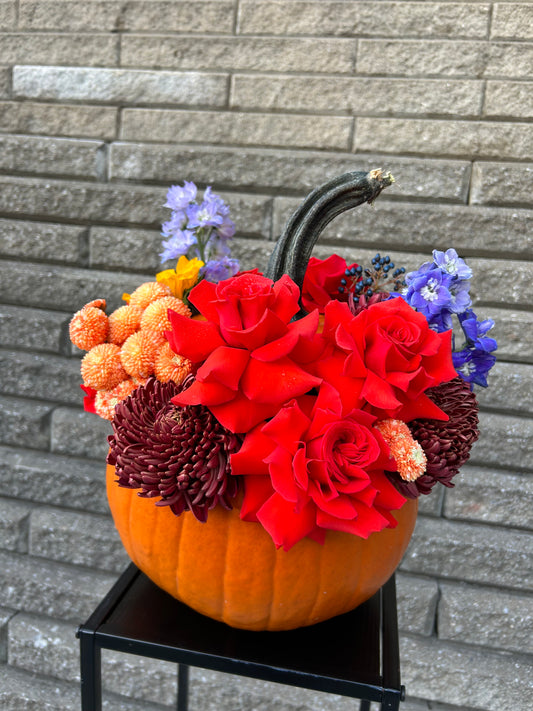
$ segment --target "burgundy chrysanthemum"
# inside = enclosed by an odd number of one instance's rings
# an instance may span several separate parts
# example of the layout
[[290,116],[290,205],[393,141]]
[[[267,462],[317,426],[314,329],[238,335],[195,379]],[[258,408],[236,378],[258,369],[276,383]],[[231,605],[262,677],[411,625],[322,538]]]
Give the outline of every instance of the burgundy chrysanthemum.
[[429,494],[435,484],[439,482],[448,487],[454,487],[452,480],[464,463],[468,460],[471,448],[478,437],[478,407],[477,400],[468,383],[458,377],[448,382],[427,390],[426,394],[450,417],[447,422],[435,420],[414,420],[408,424],[413,435],[420,443],[427,457],[426,473],[413,482],[405,482],[395,473],[390,475],[393,482],[402,494],[409,498],[416,498],[422,494]]
[[191,376],[181,386],[172,381],[163,383],[152,377],[116,406],[113,422],[114,434],[109,437],[110,450],[107,461],[115,466],[119,486],[131,488],[140,488],[139,497],[162,497],[155,505],[168,505],[177,516],[187,510],[192,512],[199,521],[206,522],[208,511],[218,505],[231,509],[230,501],[237,493],[239,478],[230,475],[230,454],[239,450],[241,442],[238,437],[224,428],[205,406],[175,406],[170,400],[191,383]]

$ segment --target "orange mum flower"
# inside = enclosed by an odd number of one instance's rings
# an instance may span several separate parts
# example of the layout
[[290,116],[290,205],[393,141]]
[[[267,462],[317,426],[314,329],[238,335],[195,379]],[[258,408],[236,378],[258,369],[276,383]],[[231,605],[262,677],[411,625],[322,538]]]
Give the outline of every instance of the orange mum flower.
[[[75,313],[70,322],[69,327],[69,334],[71,342],[80,349],[88,351],[95,346],[105,342],[108,334],[109,325],[107,316],[103,310],[98,307],[87,303],[82,309]],[[103,303],[105,309],[105,300]]]
[[162,382],[166,382],[171,380],[180,385],[183,381],[192,371],[192,362],[186,358],[177,354],[171,349],[170,345],[167,340],[162,346],[157,356],[155,362],[154,373],[157,379]]
[[96,413],[102,418],[112,421],[114,414],[115,406],[129,395],[139,385],[132,379],[128,379],[122,381],[116,386],[110,390],[103,390],[96,393],[94,405]]
[[114,388],[117,384],[128,377],[122,365],[120,357],[120,349],[116,344],[104,343],[95,346],[83,357],[81,364],[81,374],[85,385],[89,386],[98,390]]
[[127,338],[139,329],[143,309],[139,307],[128,305],[118,307],[109,317],[109,333],[108,338],[109,342],[114,343],[119,346],[123,344]]
[[395,459],[399,474],[404,481],[414,481],[424,474],[426,470],[427,461],[426,456],[419,442],[414,439],[407,425],[402,420],[386,419],[376,423],[375,427],[379,430],[381,434],[389,446],[392,455]]
[[187,305],[181,300],[172,296],[168,296],[159,299],[149,304],[143,312],[140,324],[142,330],[163,336],[165,331],[170,331],[172,327],[167,315],[169,309],[187,317],[191,317],[191,312]]
[[164,341],[164,337],[154,336],[149,332],[140,330],[134,333],[125,341],[120,350],[120,356],[123,367],[130,376],[134,378],[146,378],[153,374],[156,354]]
[[144,309],[152,302],[163,297],[172,295],[170,288],[166,285],[156,281],[143,283],[129,296],[129,306],[137,306]]

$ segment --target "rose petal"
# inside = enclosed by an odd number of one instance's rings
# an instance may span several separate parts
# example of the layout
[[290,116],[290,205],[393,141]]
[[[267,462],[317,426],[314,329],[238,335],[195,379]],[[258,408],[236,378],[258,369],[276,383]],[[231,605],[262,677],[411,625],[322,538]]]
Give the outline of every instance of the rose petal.
[[250,357],[249,352],[245,350],[221,346],[213,351],[198,370],[196,376],[198,381],[205,382],[218,382],[233,390],[237,390],[242,375],[248,363]]
[[251,358],[247,368],[241,380],[241,389],[245,396],[254,403],[279,405],[293,398],[304,394],[312,388],[318,386],[322,380],[311,375],[287,358],[282,358],[273,363],[261,362]]
[[240,518],[245,521],[258,521],[257,516],[257,512],[274,493],[269,476],[253,476],[255,477],[245,478],[244,483],[244,493],[243,500],[240,511]]
[[207,321],[193,320],[169,309],[168,315],[173,330],[164,332],[173,351],[195,363],[205,360],[211,352],[220,346],[225,345],[216,325]]
[[275,493],[262,506],[257,513],[257,518],[271,536],[276,546],[288,550],[295,544],[311,532],[315,527],[315,506],[311,503],[307,503],[297,514],[293,503],[285,501],[279,494]]

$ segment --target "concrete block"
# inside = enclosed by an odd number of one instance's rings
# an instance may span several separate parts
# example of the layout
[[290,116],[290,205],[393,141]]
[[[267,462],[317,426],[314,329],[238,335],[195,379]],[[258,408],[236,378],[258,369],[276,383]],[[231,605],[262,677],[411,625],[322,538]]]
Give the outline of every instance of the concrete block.
[[0,99],[6,99],[10,97],[11,93],[11,71],[9,67],[0,67]]
[[17,15],[17,3],[13,0],[2,0],[0,3],[0,29],[5,30],[10,30],[15,27]]
[[[3,550],[8,550],[20,553],[24,553],[28,552],[28,541],[29,519],[32,506],[8,499],[0,499],[0,548]],[[9,494],[8,491],[3,490],[2,494]]]
[[239,259],[241,270],[253,269],[256,266],[262,273],[266,268],[273,249],[273,244],[264,240],[241,239],[233,245],[232,254]]
[[79,623],[87,618],[115,581],[117,575],[96,571],[91,571],[75,566],[0,551],[0,590],[4,604],[9,607]]
[[444,506],[444,516],[449,519],[456,519],[483,522],[533,530],[533,481],[528,473],[516,473],[465,465],[454,479],[455,487],[446,491]]
[[[46,679],[2,664],[0,668],[0,703],[3,711],[80,711],[80,688],[79,683],[62,682],[55,679]],[[104,694],[102,704],[103,711],[164,711],[165,707],[155,704],[130,700],[113,694]]]
[[[487,388],[478,388],[477,397],[480,406],[484,409],[492,409],[502,411],[507,410],[517,412],[524,416],[533,416],[533,367],[524,364],[497,362],[490,372],[489,381],[491,385]],[[496,327],[490,333],[494,333],[494,337],[497,338]]]
[[13,66],[13,94],[20,98],[55,100],[72,100],[97,102],[160,103],[218,106],[225,105],[227,90],[227,77],[222,74],[207,74],[188,72],[176,72],[129,70],[100,68],[84,68],[29,66]]
[[[473,167],[472,176],[472,187],[470,200],[473,205],[488,205],[531,206],[531,195],[528,187],[533,176],[533,163],[520,164],[499,162],[476,162]],[[524,235],[525,241],[527,241],[526,235]]]
[[71,509],[81,509],[87,512],[108,513],[108,508],[105,489],[105,460],[91,461],[84,459],[41,452],[37,454],[27,449],[27,445],[22,449],[0,447],[0,477],[4,493],[9,496],[34,502],[67,507]]
[[89,4],[80,0],[23,0],[19,13],[19,27],[25,30],[64,30],[73,32],[138,30],[163,31],[173,31],[183,33],[232,33],[234,18],[234,0],[135,0],[125,3],[119,0],[98,0]]
[[480,437],[472,447],[470,462],[476,465],[486,465],[507,468],[511,467],[517,470],[527,470],[533,457],[533,423],[529,419],[490,413],[480,412]]
[[90,229],[89,242],[89,263],[92,268],[108,269],[139,270],[145,272],[158,271],[161,265],[159,255],[162,249],[162,239],[160,231],[148,231],[148,230],[94,227]]
[[281,684],[263,681],[201,669],[191,668],[190,707],[204,711],[219,711],[223,709],[234,711],[249,711],[254,708],[267,711],[354,711],[354,700],[347,697],[304,689]]
[[[466,202],[470,177],[470,165],[467,161],[409,159],[390,155],[360,155],[319,151],[279,151],[274,149],[211,147],[183,145],[150,145],[117,142],[110,147],[110,176],[116,180],[165,180],[170,184],[178,180],[176,176],[187,176],[199,183],[226,186],[233,189],[267,192],[274,192],[276,196],[285,193],[305,195],[326,180],[353,170],[370,170],[379,166],[391,171],[397,180],[376,204],[376,210],[382,206],[388,192],[406,199],[422,197],[440,199],[450,202]],[[396,202],[394,209],[402,209]],[[293,202],[295,209],[300,200]]]
[[276,34],[349,35],[354,36],[363,35],[429,37],[475,37],[483,39],[488,35],[489,5],[485,3],[466,6],[462,3],[366,2],[349,3],[339,2],[278,0],[274,1],[256,0],[243,0],[240,5],[239,28],[240,33],[269,34],[274,30]]
[[357,115],[368,115],[413,114],[418,117],[428,115],[479,116],[481,108],[481,95],[482,83],[478,81],[461,81],[429,79],[336,78],[333,83],[330,78],[302,76],[263,76],[238,74],[233,77],[230,105],[239,109],[247,108],[258,109],[308,111],[324,111],[351,112]]
[[3,35],[0,50],[0,63],[5,64],[60,65],[78,65],[86,67],[97,66],[111,66],[115,64],[118,52],[118,39],[116,35],[100,33],[84,34],[82,43],[79,35],[74,33],[41,33],[17,32]]
[[128,566],[129,559],[123,547],[112,520],[107,516],[67,511],[46,507],[33,510],[30,520],[30,538],[29,551],[31,555],[67,563],[120,573]]
[[40,354],[15,351],[0,350],[0,392],[7,395],[26,397],[32,397],[51,402],[76,405],[80,403],[80,393],[79,384],[81,380],[78,359],[74,360],[50,354]]
[[403,632],[408,632],[428,636],[432,634],[434,627],[438,596],[438,587],[435,581],[399,573],[396,578],[398,610],[398,619],[399,629]]
[[22,399],[6,396],[0,396],[0,444],[18,446],[26,446],[32,449],[39,449],[48,450],[50,437],[50,415],[53,409],[53,405],[35,400]]
[[530,82],[488,81],[485,96],[483,114],[488,117],[521,118],[527,119],[533,117],[533,86]]
[[490,526],[438,519],[419,516],[413,536],[401,564],[401,571],[461,580],[469,582],[512,587],[524,590],[531,589],[533,574],[530,564],[533,534],[527,532]]
[[462,584],[458,585],[454,584],[442,583],[438,611],[439,628],[438,635],[440,639],[465,642],[469,644],[514,651],[526,654],[533,654],[533,595],[519,595],[511,592]]
[[[432,41],[400,39],[396,40],[370,39],[358,40],[358,50],[356,62],[357,72],[361,74],[382,75],[393,74],[404,76],[419,76],[480,78],[484,77],[495,78],[502,77],[530,79],[533,62],[533,45],[527,43],[462,41],[452,39],[447,41],[432,40]],[[465,7],[473,8],[471,4]]]
[[[471,294],[478,316],[488,317],[487,308],[477,308],[483,303],[497,303],[510,306],[521,305],[528,309],[532,301],[533,284],[531,278],[531,264],[525,261],[511,260],[499,260],[498,269],[494,269],[494,262],[488,259],[477,259],[472,257],[467,260],[474,273],[472,280]],[[506,285],[505,292],[501,288],[501,283]]]
[[[79,646],[75,640],[75,625],[56,620],[48,619],[22,613],[12,620],[9,630],[9,665],[34,673],[67,681],[79,681]],[[102,681],[105,689],[147,701],[156,701],[169,706],[175,703],[177,674],[175,664],[152,659],[104,650],[102,654]]]
[[356,44],[352,39],[252,37],[210,37],[203,41],[194,36],[176,38],[175,35],[126,35],[122,39],[121,65],[127,67],[150,67],[166,69],[226,71],[299,72],[323,72],[339,74],[351,74],[354,68]]
[[507,3],[503,2],[494,4],[493,16],[491,26],[491,38],[517,40],[533,40],[533,8],[530,4],[525,2],[519,3]]
[[361,117],[356,119],[354,150],[369,151],[406,152],[425,155],[434,155],[458,158],[490,158],[531,160],[533,156],[533,136],[529,124],[523,123],[429,120],[405,119],[367,118]]
[[54,309],[61,309],[71,315],[85,304],[97,298],[106,298],[108,312],[122,304],[122,294],[126,292],[130,293],[142,283],[154,279],[153,275],[137,275],[70,268],[32,264],[32,289],[28,290],[28,267],[24,263],[5,261],[0,264],[0,298],[16,304]]
[[52,452],[77,457],[85,457],[100,460],[103,467],[108,450],[107,437],[112,433],[111,423],[93,414],[73,408],[58,407],[52,412],[51,427],[51,446]]
[[61,342],[62,334],[71,316],[69,315],[51,311],[24,308],[5,305],[0,305],[0,342],[7,348],[23,348],[42,352],[59,353],[61,349]]
[[79,265],[82,258],[81,250],[86,234],[86,227],[38,222],[20,220],[0,219],[0,254],[9,259],[25,260],[29,258],[36,261],[52,261],[65,264]]
[[105,106],[89,106],[64,104],[60,105],[26,101],[24,102],[3,102],[0,106],[0,129],[12,133],[55,135],[105,139],[115,138],[118,109]]
[[[449,643],[434,639],[415,638],[404,635],[400,640],[400,652],[402,663],[402,681],[413,696],[428,699],[432,708],[439,708],[433,702],[438,702],[455,706],[459,709],[482,709],[486,711],[498,711],[503,707],[521,709],[525,699],[529,697],[532,668],[530,660],[526,657]],[[447,706],[447,711],[453,711]]]
[[429,495],[420,496],[418,500],[418,513],[430,516],[441,516],[446,488],[447,487],[439,486],[433,489]]
[[4,666],[7,660],[7,647],[8,627],[8,623],[15,613],[14,611],[0,606],[0,669]]
[[[387,199],[387,193],[383,193],[372,209],[363,206],[339,215],[324,231],[320,240],[332,244],[350,245],[350,243],[383,251],[382,244],[386,244],[389,250],[403,250],[407,245],[430,260],[433,249],[445,250],[452,247],[468,260],[480,255],[495,259],[507,252],[517,258],[528,258],[533,246],[528,235],[528,226],[533,218],[533,211],[526,210],[425,203],[394,202]],[[291,213],[298,206],[298,200],[291,198],[277,198],[274,205],[273,234],[279,234]],[[394,192],[403,188],[404,193],[419,191],[420,197],[425,194],[424,180],[431,180],[430,168],[413,186],[409,184],[412,178],[411,171],[404,175],[401,171],[392,171],[397,181],[393,186]],[[461,174],[457,173],[457,187],[462,186]],[[429,185],[429,192],[435,192],[436,185]],[[450,174],[450,192],[453,182]]]
[[26,218],[30,216],[37,218],[58,218],[80,222],[88,222],[103,224],[110,222],[151,226],[159,228],[163,219],[167,219],[167,210],[163,209],[166,191],[161,188],[152,188],[136,186],[98,185],[94,183],[33,178],[21,178],[6,176],[0,178],[0,210],[13,216],[20,215]]
[[50,174],[97,179],[103,177],[103,144],[98,141],[78,140],[63,138],[56,138],[0,135],[0,170],[6,173],[14,172],[19,173]]
[[316,148],[348,150],[353,121],[350,117],[332,116],[317,116],[228,112],[221,113],[209,111],[177,111],[153,109],[124,109],[120,138],[124,140],[170,142],[177,136],[184,142],[203,143],[208,135],[210,143],[296,148]]
[[531,312],[519,311],[508,311],[503,309],[491,308],[491,316],[495,322],[499,340],[498,357],[504,360],[520,361],[524,362],[533,363],[533,355],[529,339],[527,334],[533,333],[533,315]]

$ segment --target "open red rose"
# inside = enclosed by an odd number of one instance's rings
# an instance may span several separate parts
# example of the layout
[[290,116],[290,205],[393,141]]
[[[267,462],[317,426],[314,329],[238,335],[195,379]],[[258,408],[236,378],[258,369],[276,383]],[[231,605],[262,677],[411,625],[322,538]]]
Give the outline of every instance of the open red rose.
[[325,383],[320,389],[318,396],[306,395],[290,401],[268,422],[257,426],[247,434],[240,450],[231,456],[232,474],[244,476],[244,497],[240,517],[249,521],[259,521],[271,536],[275,544],[287,550],[306,535],[322,543],[327,529],[344,531],[366,538],[373,532],[397,525],[390,510],[399,509],[406,500],[388,480],[383,469],[396,470],[388,447],[378,431],[372,426],[377,418],[360,410],[343,411],[339,394]]
[[349,291],[339,292],[341,279],[345,277],[345,270],[357,265],[353,264],[348,267],[345,260],[338,255],[334,254],[323,260],[313,257],[309,259],[308,266],[304,278],[302,289],[302,303],[305,310],[309,312],[316,308],[322,314],[327,303],[332,299],[337,299],[341,301],[347,301]]
[[203,404],[208,407],[219,421],[232,432],[244,433],[261,421],[275,414],[283,403],[306,392],[322,381],[300,366],[301,358],[307,357],[317,339],[318,313],[314,313],[291,324],[291,319],[299,310],[299,288],[286,274],[276,282],[258,274],[246,273],[214,284],[203,280],[191,291],[189,298],[207,321],[196,321],[169,311],[172,330],[166,334],[173,350],[199,366],[194,383],[173,399],[174,404],[185,405]]
[[447,416],[424,393],[429,388],[452,379],[456,376],[451,356],[451,331],[437,333],[431,330],[424,315],[417,312],[401,298],[395,298],[372,305],[354,317],[346,304],[333,301],[326,307],[323,335],[330,349],[313,364],[312,372],[323,378],[337,389],[347,407],[360,407],[382,418],[390,417],[407,421],[417,418],[432,418],[446,420]]

